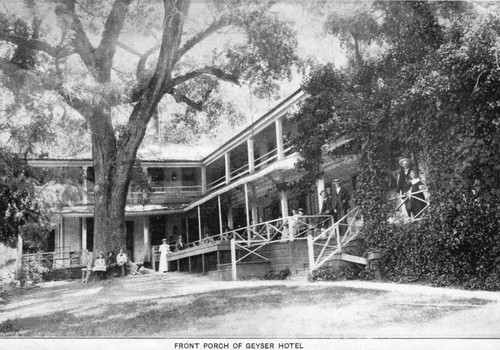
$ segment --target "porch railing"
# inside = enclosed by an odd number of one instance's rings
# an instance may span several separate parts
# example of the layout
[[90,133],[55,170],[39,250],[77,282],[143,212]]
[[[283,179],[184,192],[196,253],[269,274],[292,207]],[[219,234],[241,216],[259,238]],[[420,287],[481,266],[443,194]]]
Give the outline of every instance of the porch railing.
[[414,192],[408,192],[389,199],[389,200],[394,201],[398,200],[401,202],[395,207],[394,211],[398,211],[407,201],[416,200],[423,205],[422,209],[414,215],[408,214],[409,221],[417,221],[422,219],[422,214],[426,211],[430,204],[430,202],[425,199],[420,198],[417,194],[427,194],[428,196],[428,189],[423,189],[425,190],[421,190]]
[[[358,220],[359,218],[359,208],[355,207],[343,217],[336,222],[324,229],[319,236],[315,237],[310,235],[307,237],[308,243],[308,248],[309,268],[311,273],[323,265],[335,255],[342,253],[342,248],[358,236],[360,231],[361,225]],[[320,252],[316,257],[314,249],[316,247],[320,247]],[[365,264],[365,260],[360,257],[358,263]]]
[[40,268],[55,269],[61,269],[82,266],[82,255],[83,251],[81,250],[60,249],[53,252],[43,252],[37,253],[23,254],[22,258],[23,262],[23,266],[28,269]]
[[226,182],[225,175],[207,184],[207,191],[211,191],[216,189],[225,185]]

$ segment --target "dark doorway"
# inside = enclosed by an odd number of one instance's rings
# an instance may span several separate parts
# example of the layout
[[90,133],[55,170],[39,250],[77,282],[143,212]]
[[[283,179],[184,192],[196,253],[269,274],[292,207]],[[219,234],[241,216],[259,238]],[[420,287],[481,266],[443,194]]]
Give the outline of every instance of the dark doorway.
[[166,217],[164,216],[151,216],[150,219],[149,226],[150,224],[151,241],[151,245],[161,245],[162,241],[163,238],[167,238],[169,237],[165,237],[166,227]]
[[86,220],[87,228],[86,246],[89,251],[93,251],[94,237],[94,219],[92,218],[83,218],[83,220]]
[[126,245],[127,255],[130,260],[134,261],[133,250],[134,230],[134,222],[132,221],[126,221]]

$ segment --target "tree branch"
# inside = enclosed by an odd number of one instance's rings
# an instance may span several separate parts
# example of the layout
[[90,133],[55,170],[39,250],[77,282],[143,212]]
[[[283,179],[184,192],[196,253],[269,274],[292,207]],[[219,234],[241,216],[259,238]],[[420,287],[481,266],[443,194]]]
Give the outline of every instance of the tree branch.
[[98,61],[97,69],[99,69],[101,81],[109,81],[112,66],[112,62],[118,41],[119,36],[123,27],[126,16],[128,11],[128,7],[132,0],[116,0],[113,4],[112,8],[108,16],[104,26],[104,31],[99,45],[96,51],[96,57]]
[[143,54],[140,57],[140,59],[137,66],[136,72],[136,76],[138,80],[142,77],[148,59],[150,55],[159,50],[162,44],[158,44],[148,50]]
[[227,81],[240,86],[239,77],[235,75],[227,73],[223,71],[220,68],[209,66],[194,70],[185,74],[172,79],[172,86],[176,86],[201,75],[212,75],[222,80]]
[[214,33],[218,30],[231,24],[230,18],[220,18],[215,21],[208,27],[203,31],[196,34],[186,41],[179,51],[176,60],[177,61],[190,50],[196,45],[206,38]]
[[133,48],[119,41],[117,42],[117,46],[130,53],[140,57],[141,56],[142,56],[141,52],[140,52]]
[[20,46],[26,47],[26,48],[46,53],[47,54],[52,57],[55,57],[61,55],[68,55],[72,53],[69,50],[65,52],[65,47],[55,47],[41,40],[37,39],[28,39],[23,36],[21,36],[11,33],[0,32],[0,40],[6,41],[14,44]]
[[85,32],[82,24],[76,13],[75,6],[76,8],[76,0],[67,0],[59,2],[55,12],[58,17],[65,23],[69,17],[74,33],[75,33],[72,42],[75,49],[87,68],[96,79],[98,79],[98,73],[96,69],[96,63],[94,51],[95,50]]
[[184,103],[190,107],[200,112],[202,111],[203,105],[205,101],[203,101],[195,102],[185,95],[180,93],[173,89],[169,93],[175,100],[178,103]]

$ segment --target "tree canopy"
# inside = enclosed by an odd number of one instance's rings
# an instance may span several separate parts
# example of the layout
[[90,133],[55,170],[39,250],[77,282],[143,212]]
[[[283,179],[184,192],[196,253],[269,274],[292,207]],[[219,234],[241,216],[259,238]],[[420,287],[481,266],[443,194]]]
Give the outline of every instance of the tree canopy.
[[[371,56],[361,51],[354,55],[347,66],[338,68],[331,65],[317,66],[304,87],[311,96],[295,117],[300,125],[295,144],[304,157],[301,167],[309,170],[312,180],[320,175],[317,169],[323,158],[355,153],[360,156],[360,173],[358,177],[357,200],[363,211],[367,241],[374,248],[383,249],[384,271],[390,279],[408,281],[420,280],[440,284],[460,284],[470,288],[499,288],[500,224],[499,210],[500,188],[496,175],[500,169],[500,137],[499,108],[500,68],[498,60],[499,17],[466,3],[406,2],[389,2],[377,1],[364,10],[365,15],[346,22],[338,21],[332,16],[325,26],[332,34],[350,32],[354,26],[361,31],[368,27],[370,35],[360,35],[357,39],[377,41],[378,55]],[[398,167],[398,159],[404,156],[415,158],[429,189],[431,203],[422,221],[409,225],[392,225],[386,220],[394,212],[385,195],[392,185],[388,180]],[[321,146],[341,135],[354,140],[348,145],[324,155]],[[344,40],[354,40],[352,36],[344,36]],[[366,22],[359,25],[355,21]]]
[[[264,96],[276,93],[277,81],[291,77],[293,67],[300,63],[296,51],[297,44],[294,31],[271,10],[274,1],[253,1],[216,0],[209,2],[193,2],[186,0],[161,0],[150,1],[116,0],[111,2],[67,0],[26,1],[19,5],[22,16],[1,12],[0,17],[0,41],[3,47],[0,60],[1,82],[12,101],[11,106],[13,115],[23,115],[28,121],[30,131],[37,120],[42,128],[44,119],[50,117],[55,103],[62,105],[58,113],[63,117],[72,113],[82,116],[90,131],[96,179],[95,194],[95,247],[104,250],[116,250],[125,243],[124,213],[126,196],[137,151],[144,138],[149,121],[157,114],[159,105],[167,100],[187,105],[191,111],[183,116],[188,123],[197,112],[203,112],[208,120],[213,120],[218,115],[234,115],[231,104],[222,103],[219,93],[224,85],[248,83],[255,94]],[[234,39],[220,45],[217,35],[234,34]],[[204,50],[199,49],[204,41]]]

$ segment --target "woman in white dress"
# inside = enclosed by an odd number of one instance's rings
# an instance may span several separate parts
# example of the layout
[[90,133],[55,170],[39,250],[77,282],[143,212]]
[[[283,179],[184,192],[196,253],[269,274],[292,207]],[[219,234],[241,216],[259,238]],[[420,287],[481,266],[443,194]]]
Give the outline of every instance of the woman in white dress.
[[162,272],[168,272],[168,268],[167,255],[170,251],[170,247],[167,243],[167,239],[163,239],[161,244],[159,248],[160,254],[159,267],[159,271]]

